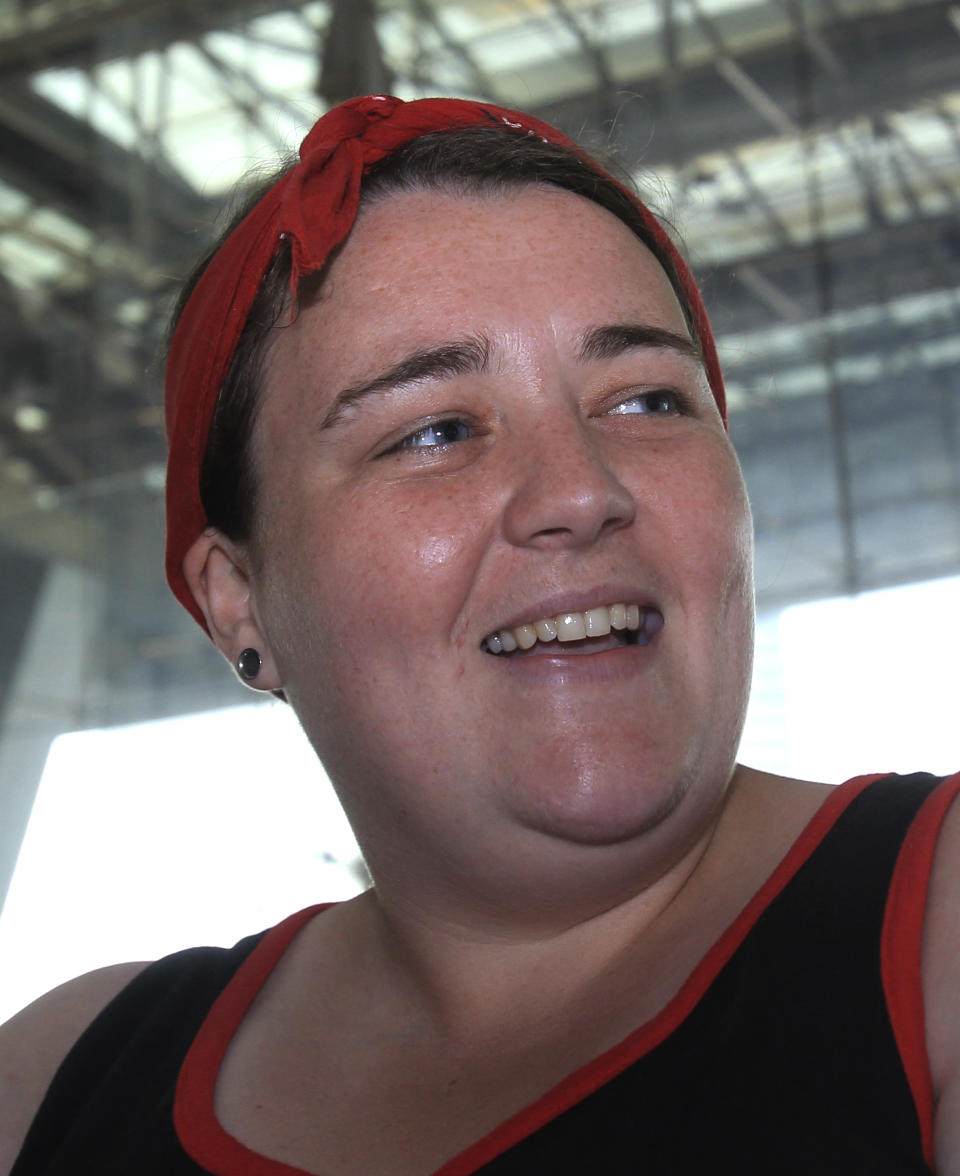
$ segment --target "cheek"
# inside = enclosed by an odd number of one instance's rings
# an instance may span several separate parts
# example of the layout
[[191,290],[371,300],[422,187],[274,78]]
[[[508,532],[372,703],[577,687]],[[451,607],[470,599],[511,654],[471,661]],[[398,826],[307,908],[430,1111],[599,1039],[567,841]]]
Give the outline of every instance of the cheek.
[[[395,484],[374,497],[361,493],[344,503],[344,515],[331,538],[332,547],[352,563],[373,595],[392,594],[401,589],[417,595],[446,591],[445,586],[459,579],[467,580],[473,575],[482,537],[486,532],[485,513],[476,502],[468,503],[457,489],[426,482],[420,484]],[[434,602],[442,606],[443,596]]]
[[689,449],[681,461],[675,461],[658,488],[661,510],[675,543],[684,550],[684,563],[689,563],[691,572],[699,567],[701,575],[715,579],[725,567],[734,578],[746,567],[748,574],[752,563],[752,518],[744,484],[737,459],[725,438],[710,439],[712,444]]
[[442,575],[447,568],[453,566],[459,556],[462,546],[461,537],[448,533],[423,536],[418,544],[415,544],[411,553],[411,557],[417,567],[426,575],[435,574]]
[[[431,640],[455,630],[488,538],[487,514],[474,498],[471,503],[426,481],[420,486],[399,483],[374,494],[361,490],[310,495],[317,507],[298,511],[292,524],[274,531],[274,551],[282,544],[285,564],[290,551],[296,552],[293,567],[275,577],[275,585],[288,596],[293,582],[301,616],[310,614],[319,640],[343,648],[335,633],[350,630],[355,660],[408,659]],[[338,617],[336,632],[331,632],[325,618]],[[292,602],[275,599],[287,611]]]
[[715,504],[715,531],[704,536],[704,548],[713,553],[706,572],[714,586],[718,607],[714,637],[713,661],[732,698],[741,695],[745,703],[752,668],[754,633],[753,532],[752,517],[739,467],[731,455],[731,466],[726,478],[720,483],[721,491]]
[[719,649],[746,642],[753,626],[753,531],[752,518],[740,469],[732,450],[724,439],[707,451],[702,451],[698,462],[686,470],[672,503],[669,525],[681,554],[678,560],[679,592],[715,629],[714,636]]

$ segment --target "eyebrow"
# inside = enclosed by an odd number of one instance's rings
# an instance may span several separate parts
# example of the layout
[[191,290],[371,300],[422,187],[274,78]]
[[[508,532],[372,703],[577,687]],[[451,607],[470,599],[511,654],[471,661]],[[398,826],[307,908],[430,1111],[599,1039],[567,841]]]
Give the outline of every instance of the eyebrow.
[[687,336],[668,329],[641,323],[621,323],[595,328],[581,336],[579,359],[583,362],[611,359],[635,349],[668,349],[702,363],[701,348]]
[[344,389],[338,394],[323,420],[321,428],[326,429],[338,423],[348,409],[369,396],[398,389],[429,379],[441,379],[485,371],[488,365],[490,350],[490,341],[481,335],[442,344],[436,347],[415,351],[370,380]]
[[[331,428],[340,422],[349,409],[370,396],[399,389],[430,379],[440,379],[487,371],[491,347],[489,339],[478,335],[413,352],[368,381],[345,388],[335,397],[320,426],[323,430]],[[617,357],[631,350],[659,348],[671,350],[702,363],[700,347],[688,337],[668,329],[640,323],[620,323],[592,329],[581,336],[578,357],[581,362],[600,361]]]

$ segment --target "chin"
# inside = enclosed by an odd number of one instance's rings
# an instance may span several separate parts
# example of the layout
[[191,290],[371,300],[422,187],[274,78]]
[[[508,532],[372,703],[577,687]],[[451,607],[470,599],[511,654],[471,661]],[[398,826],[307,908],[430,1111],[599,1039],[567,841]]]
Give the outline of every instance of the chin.
[[[539,776],[547,785],[532,790],[529,777],[514,782],[511,799],[515,814],[526,827],[567,842],[588,846],[610,846],[632,842],[666,826],[684,808],[701,807],[690,803],[699,773],[691,769],[653,762],[640,756],[614,765],[600,757],[579,763],[571,756],[548,776]],[[717,796],[701,796],[708,807],[712,807],[723,788],[716,788]],[[723,785],[729,777],[729,770],[723,778]]]

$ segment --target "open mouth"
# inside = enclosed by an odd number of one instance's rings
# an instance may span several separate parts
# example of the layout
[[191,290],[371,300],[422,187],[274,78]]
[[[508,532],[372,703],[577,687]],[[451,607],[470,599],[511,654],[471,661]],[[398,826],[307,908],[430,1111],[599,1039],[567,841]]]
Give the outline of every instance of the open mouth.
[[568,654],[601,652],[626,646],[645,645],[663,626],[663,616],[656,608],[618,603],[578,612],[570,612],[544,618],[513,628],[496,631],[484,638],[480,648],[493,655],[520,656],[548,652]]

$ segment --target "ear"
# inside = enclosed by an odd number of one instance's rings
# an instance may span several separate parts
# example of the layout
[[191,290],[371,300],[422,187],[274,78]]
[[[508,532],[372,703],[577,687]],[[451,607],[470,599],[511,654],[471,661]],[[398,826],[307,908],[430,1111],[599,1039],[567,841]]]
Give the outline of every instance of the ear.
[[183,560],[183,572],[194,599],[205,618],[210,636],[216,646],[235,670],[240,652],[252,646],[261,657],[261,669],[255,680],[243,683],[258,691],[264,690],[275,691],[282,687],[272,653],[254,612],[246,557],[241,547],[214,528],[208,528],[194,541]]

